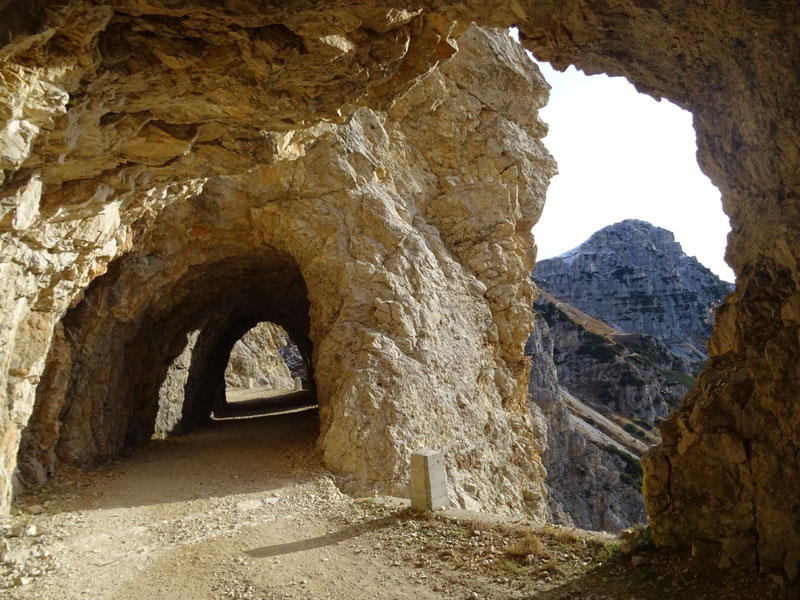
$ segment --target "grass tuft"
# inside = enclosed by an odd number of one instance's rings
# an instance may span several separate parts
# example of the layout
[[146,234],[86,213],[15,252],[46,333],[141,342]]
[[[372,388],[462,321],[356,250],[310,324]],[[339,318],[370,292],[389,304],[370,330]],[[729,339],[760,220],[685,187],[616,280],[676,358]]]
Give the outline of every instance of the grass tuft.
[[525,536],[510,544],[506,551],[509,556],[520,558],[524,558],[532,555],[537,558],[550,556],[541,540],[538,536],[532,533],[527,533]]

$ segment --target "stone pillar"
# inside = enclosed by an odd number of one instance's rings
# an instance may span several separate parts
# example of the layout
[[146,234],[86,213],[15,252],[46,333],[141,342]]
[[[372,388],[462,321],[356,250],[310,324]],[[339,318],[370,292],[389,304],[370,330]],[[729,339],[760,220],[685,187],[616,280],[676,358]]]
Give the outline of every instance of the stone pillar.
[[443,456],[440,451],[426,449],[413,453],[411,457],[411,477],[410,492],[412,509],[422,511],[438,510],[449,506],[447,483]]

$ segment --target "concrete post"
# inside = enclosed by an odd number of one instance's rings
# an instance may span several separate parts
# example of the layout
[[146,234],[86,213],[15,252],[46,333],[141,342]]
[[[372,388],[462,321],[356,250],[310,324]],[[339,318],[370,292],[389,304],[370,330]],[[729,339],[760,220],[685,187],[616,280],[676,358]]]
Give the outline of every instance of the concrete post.
[[425,449],[411,454],[411,475],[410,492],[412,509],[419,511],[431,511],[449,507],[447,482],[443,456],[440,451]]
[[299,377],[295,377],[294,380],[294,390],[297,391],[301,391],[303,390],[303,386],[302,379]]

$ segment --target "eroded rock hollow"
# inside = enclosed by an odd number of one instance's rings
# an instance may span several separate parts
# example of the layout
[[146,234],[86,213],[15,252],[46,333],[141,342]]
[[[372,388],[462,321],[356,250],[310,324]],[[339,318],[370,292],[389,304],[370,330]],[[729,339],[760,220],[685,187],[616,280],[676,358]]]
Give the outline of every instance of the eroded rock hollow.
[[[2,0],[0,6],[0,358],[1,511],[8,510],[16,460],[41,478],[57,460],[94,461],[151,434],[160,403],[182,388],[186,399],[167,414],[174,427],[206,415],[218,397],[215,386],[191,387],[194,376],[221,380],[230,346],[250,327],[265,318],[283,326],[311,357],[320,405],[320,443],[327,463],[351,489],[398,492],[405,485],[407,453],[423,444],[445,449],[456,501],[544,517],[540,446],[524,407],[527,368],[521,352],[531,324],[532,225],[537,221],[553,164],[538,140],[545,133],[535,114],[546,98],[544,83],[504,33],[468,29],[471,21],[485,27],[518,26],[523,44],[553,65],[626,76],[641,90],[694,112],[701,166],[719,187],[733,227],[727,257],[737,275],[737,289],[722,309],[709,348],[709,367],[683,405],[663,426],[664,443],[645,460],[646,501],[657,544],[696,546],[728,563],[755,565],[797,577],[800,566],[800,406],[795,397],[800,359],[799,187],[800,9],[792,2],[594,0],[481,2],[344,0],[321,3]],[[201,372],[178,375],[189,343]]]

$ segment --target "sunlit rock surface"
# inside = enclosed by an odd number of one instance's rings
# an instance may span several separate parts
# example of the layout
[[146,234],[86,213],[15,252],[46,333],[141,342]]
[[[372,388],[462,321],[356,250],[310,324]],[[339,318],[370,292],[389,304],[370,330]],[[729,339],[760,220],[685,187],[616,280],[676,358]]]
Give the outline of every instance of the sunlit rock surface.
[[[209,178],[249,173],[250,185],[274,181],[290,214],[328,223],[306,246],[315,246],[323,264],[334,246],[340,254],[349,248],[353,212],[327,209],[327,194],[372,183],[366,163],[357,158],[328,165],[346,173],[317,191],[301,169],[289,178],[287,163],[312,154],[326,128],[351,125],[357,110],[386,110],[455,51],[469,22],[498,27],[518,26],[523,45],[561,69],[572,63],[588,72],[627,76],[640,90],[693,111],[700,165],[720,189],[732,226],[727,257],[737,276],[737,288],[721,311],[709,348],[709,366],[678,413],[664,425],[664,444],[645,460],[647,503],[656,543],[694,547],[725,564],[743,564],[796,577],[800,568],[800,467],[798,463],[800,408],[794,393],[800,368],[800,269],[800,166],[800,81],[796,48],[800,47],[800,7],[793,3],[710,0],[698,5],[681,0],[601,2],[524,0],[485,2],[340,0],[322,3],[271,3],[144,0],[90,1],[3,0],[0,4],[0,236],[0,390],[1,509],[6,511],[20,437],[39,394],[46,436],[57,437],[60,389],[71,386],[70,327],[56,325],[114,259],[146,247],[166,207],[208,198]],[[402,227],[368,242],[404,249],[413,243],[447,249],[435,263],[458,265],[439,280],[444,315],[456,314],[452,332],[433,345],[424,366],[428,398],[455,397],[456,384],[442,381],[436,352],[447,345],[468,366],[464,346],[486,353],[477,389],[489,389],[487,407],[505,401],[503,412],[483,408],[488,439],[517,419],[516,406],[524,395],[525,369],[514,364],[522,354],[500,339],[517,339],[509,317],[529,311],[527,286],[484,296],[466,283],[516,276],[508,258],[529,245],[520,241],[538,216],[521,192],[544,181],[518,160],[516,175],[500,144],[482,144],[489,170],[462,169],[435,176],[436,190],[428,197],[388,169],[371,171],[379,179],[389,173],[403,201],[425,208],[408,212],[419,235],[402,237]],[[325,339],[349,322],[375,332],[378,313],[403,318],[386,305],[357,322],[348,302],[321,303],[322,280],[355,291],[367,276],[357,260],[347,269],[329,269],[293,246],[292,257],[306,282],[311,311],[309,328],[320,392],[331,401],[323,412],[323,447],[345,437],[343,421],[370,422],[359,406],[360,389],[323,373],[345,364]],[[476,121],[511,103],[530,117],[542,101],[540,92],[505,76],[523,71],[491,67],[464,81],[480,83],[488,93],[470,96],[482,104]],[[479,226],[434,233],[458,205],[474,208],[496,234],[479,253],[461,245]],[[480,198],[443,189],[449,179],[503,189],[517,176],[520,216],[502,200],[486,212]],[[513,454],[510,478],[474,459],[461,460],[484,482],[492,471],[510,483],[491,493],[495,503],[538,463],[524,443]],[[364,338],[361,362],[367,373],[386,372],[378,363],[405,350]],[[177,220],[161,256],[178,256],[188,224]],[[267,208],[258,205],[249,222],[260,235],[279,221]],[[390,214],[389,204],[366,202],[359,220]],[[205,200],[224,228],[231,201]],[[388,397],[408,397],[397,370]],[[436,146],[426,138],[408,156],[416,160]],[[349,334],[343,341],[350,358],[362,350]],[[461,397],[465,407],[479,406],[484,394]],[[158,261],[138,253],[143,275]],[[355,462],[326,455],[335,469]],[[302,236],[296,228],[285,232],[302,248]],[[281,179],[260,171],[280,164]],[[396,468],[409,440],[389,461]],[[353,481],[368,481],[375,473],[360,472]],[[409,264],[428,264],[412,251]],[[408,115],[439,106],[422,103]],[[485,263],[469,276],[477,255]],[[385,410],[378,402],[366,404],[372,412]],[[509,252],[506,230],[516,232]],[[259,244],[274,242],[272,234],[263,234]],[[478,326],[464,339],[462,326]],[[211,232],[197,228],[192,241]],[[541,505],[533,486],[531,504]]]
[[287,333],[281,327],[271,323],[260,323],[249,331],[233,346],[225,372],[225,382],[227,387],[255,387],[271,389],[293,389],[294,383],[292,373],[280,352],[288,346]]
[[[222,113],[214,135],[231,136],[231,121],[250,127],[245,139],[208,139],[211,152],[233,152],[231,159],[205,154],[202,130],[222,100],[190,95],[173,103],[172,119],[202,121],[173,127],[138,113],[144,124],[124,130],[138,142],[121,140],[127,110],[103,118],[107,97],[83,103],[75,133],[93,141],[94,161],[108,161],[122,142],[126,157],[110,168],[118,175],[90,180],[109,166],[81,161],[78,186],[103,190],[80,204],[73,221],[64,213],[58,222],[93,228],[94,222],[80,219],[97,201],[114,206],[83,239],[101,238],[71,258],[74,276],[59,280],[67,297],[41,316],[54,321],[72,303],[62,322],[69,335],[41,364],[45,378],[69,383],[40,392],[20,456],[21,472],[48,473],[58,461],[83,464],[111,457],[127,444],[143,443],[153,433],[173,433],[204,420],[224,402],[224,371],[233,344],[254,324],[267,320],[282,326],[311,360],[320,407],[320,444],[326,463],[347,491],[406,494],[409,453],[422,446],[441,448],[447,457],[454,503],[545,518],[543,471],[538,454],[543,442],[535,436],[525,404],[527,373],[522,347],[530,328],[533,287],[525,276],[533,261],[529,229],[539,216],[554,163],[539,141],[545,130],[534,110],[546,101],[546,84],[520,48],[503,32],[471,31],[460,36],[458,55],[423,78],[403,84],[404,94],[387,112],[357,107],[346,117],[304,129],[266,133],[247,121],[251,105]],[[138,84],[160,111],[164,87],[150,79]],[[269,30],[271,44],[287,43],[287,32]],[[59,236],[76,243],[69,231],[57,229]],[[294,58],[311,61],[306,48]],[[136,158],[127,151],[141,143]],[[57,179],[78,166],[52,174]],[[40,233],[35,225],[22,238]],[[95,266],[83,273],[84,260]]]

